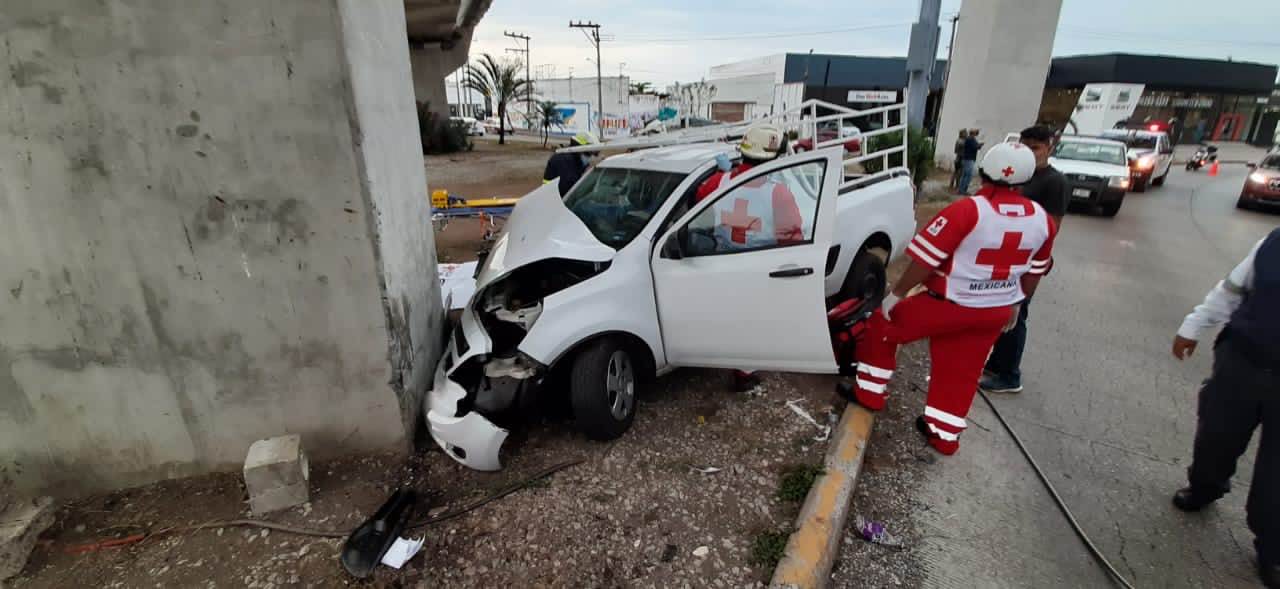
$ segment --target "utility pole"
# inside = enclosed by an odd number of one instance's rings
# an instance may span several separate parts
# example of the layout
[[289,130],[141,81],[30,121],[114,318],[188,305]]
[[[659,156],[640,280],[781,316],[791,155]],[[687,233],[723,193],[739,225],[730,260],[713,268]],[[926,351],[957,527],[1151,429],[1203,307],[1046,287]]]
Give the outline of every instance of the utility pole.
[[530,37],[521,33],[513,33],[504,31],[504,36],[525,41],[525,47],[523,50],[517,49],[507,49],[507,51],[523,53],[526,66],[526,125],[532,128],[532,118],[533,113],[532,100],[532,79],[530,75],[530,69],[531,57],[529,49]]
[[908,76],[907,101],[907,122],[910,127],[918,129],[923,127],[925,105],[930,89],[931,75],[936,58],[939,29],[940,0],[922,0],[919,18],[912,26],[906,67]]
[[595,47],[597,54],[596,61],[597,71],[598,111],[596,119],[597,123],[597,132],[603,137],[603,104],[601,63],[600,46],[601,43],[599,31],[600,25],[589,21],[581,22],[570,21],[569,28],[591,29],[591,32],[588,38]]
[[948,56],[938,103],[936,119],[940,120],[942,108],[945,103],[949,81],[949,77],[952,65],[954,52],[956,30],[959,17],[958,11],[951,18],[951,30],[948,47]]

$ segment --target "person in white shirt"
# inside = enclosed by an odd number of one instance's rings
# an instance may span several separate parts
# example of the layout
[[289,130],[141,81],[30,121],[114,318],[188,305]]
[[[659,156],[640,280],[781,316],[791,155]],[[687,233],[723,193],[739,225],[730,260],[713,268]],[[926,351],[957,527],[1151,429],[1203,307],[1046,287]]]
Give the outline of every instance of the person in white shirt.
[[1173,341],[1172,353],[1179,361],[1192,355],[1203,336],[1218,326],[1226,325],[1215,342],[1213,372],[1200,390],[1197,425],[1191,466],[1188,470],[1189,485],[1175,493],[1172,503],[1182,511],[1199,511],[1230,491],[1230,479],[1235,474],[1237,460],[1246,449],[1255,429],[1263,427],[1247,502],[1247,522],[1255,537],[1260,578],[1267,587],[1280,587],[1280,484],[1280,227],[1256,244],[1245,259],[1228,274],[1184,320]]

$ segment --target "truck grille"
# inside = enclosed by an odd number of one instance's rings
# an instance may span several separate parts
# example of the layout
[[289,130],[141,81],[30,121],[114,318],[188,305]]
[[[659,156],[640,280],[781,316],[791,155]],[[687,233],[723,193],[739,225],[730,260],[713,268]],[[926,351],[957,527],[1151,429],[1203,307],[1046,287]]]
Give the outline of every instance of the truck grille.
[[1273,191],[1280,191],[1280,179],[1272,179],[1268,185],[1269,189]]
[[1066,174],[1067,178],[1073,181],[1088,183],[1105,181],[1103,177],[1085,174]]

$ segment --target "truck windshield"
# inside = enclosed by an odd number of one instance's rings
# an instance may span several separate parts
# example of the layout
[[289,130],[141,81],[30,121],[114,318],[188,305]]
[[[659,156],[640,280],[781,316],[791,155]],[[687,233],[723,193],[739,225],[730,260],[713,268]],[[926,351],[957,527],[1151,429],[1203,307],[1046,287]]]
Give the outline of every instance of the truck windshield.
[[1126,165],[1126,157],[1124,149],[1121,145],[1064,141],[1055,146],[1053,157],[1061,159],[1085,161],[1121,165]]
[[683,174],[621,168],[597,168],[591,170],[564,199],[565,206],[582,221],[595,237],[604,244],[617,249],[624,247],[639,234],[667,198],[687,175]]

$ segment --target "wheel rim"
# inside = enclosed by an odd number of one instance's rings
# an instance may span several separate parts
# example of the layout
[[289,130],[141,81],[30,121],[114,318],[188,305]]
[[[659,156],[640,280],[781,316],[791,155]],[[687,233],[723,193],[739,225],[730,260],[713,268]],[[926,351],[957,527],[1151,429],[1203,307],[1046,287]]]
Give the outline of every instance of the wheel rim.
[[613,417],[618,420],[624,420],[631,413],[635,398],[635,379],[633,367],[628,354],[622,350],[618,350],[611,355],[608,362],[605,387],[607,392],[610,411]]

